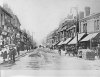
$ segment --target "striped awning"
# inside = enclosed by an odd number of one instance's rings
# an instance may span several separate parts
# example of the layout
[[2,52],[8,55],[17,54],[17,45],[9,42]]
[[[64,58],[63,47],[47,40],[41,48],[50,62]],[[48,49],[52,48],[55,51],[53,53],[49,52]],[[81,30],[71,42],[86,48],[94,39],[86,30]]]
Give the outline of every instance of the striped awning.
[[67,44],[72,38],[68,38],[67,40],[63,42],[63,44]]
[[92,33],[88,35],[82,40],[80,41],[87,41],[95,37],[98,33]]
[[62,41],[57,45],[62,45],[63,43],[63,41]]
[[[68,43],[69,44],[76,44],[77,42],[77,36],[75,36],[73,40]],[[85,33],[80,33],[82,34],[78,34],[78,41],[82,38]]]

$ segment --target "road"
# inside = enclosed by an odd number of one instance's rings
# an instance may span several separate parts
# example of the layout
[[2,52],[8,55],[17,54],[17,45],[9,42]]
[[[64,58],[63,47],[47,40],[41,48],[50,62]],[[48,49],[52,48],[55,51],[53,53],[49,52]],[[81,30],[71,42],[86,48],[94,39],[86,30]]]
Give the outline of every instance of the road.
[[22,70],[100,70],[100,60],[86,60],[79,58],[66,55],[65,57],[65,55],[59,56],[58,52],[56,51],[58,50],[53,50],[51,51],[48,49],[39,48],[33,51],[34,52],[29,53],[25,56],[22,57],[15,62],[17,63],[11,64],[7,64],[1,65],[1,69],[7,69]]

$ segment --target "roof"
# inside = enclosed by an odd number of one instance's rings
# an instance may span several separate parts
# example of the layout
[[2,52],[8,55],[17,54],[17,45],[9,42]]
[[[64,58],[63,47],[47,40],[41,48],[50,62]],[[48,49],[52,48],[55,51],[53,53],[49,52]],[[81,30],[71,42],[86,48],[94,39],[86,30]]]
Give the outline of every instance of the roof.
[[0,6],[0,9],[5,12],[5,13],[11,17],[12,17],[10,13],[7,12],[4,8]]
[[83,18],[84,19],[80,19],[79,21],[88,20],[94,18],[98,16],[100,16],[100,13],[95,13],[93,14],[92,14]]

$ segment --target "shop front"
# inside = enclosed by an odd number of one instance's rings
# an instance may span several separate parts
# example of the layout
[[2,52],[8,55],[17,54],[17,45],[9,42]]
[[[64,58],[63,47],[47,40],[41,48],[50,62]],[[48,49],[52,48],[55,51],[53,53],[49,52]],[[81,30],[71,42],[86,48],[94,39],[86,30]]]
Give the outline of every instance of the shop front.
[[[77,52],[77,43],[78,43],[78,47],[79,47],[79,43],[81,39],[87,35],[85,33],[78,34],[78,39],[77,39],[77,36],[74,37],[68,44],[69,48],[68,50],[71,50],[69,52],[73,54],[73,57],[74,55],[77,55],[78,52]],[[77,41],[78,40],[78,41]]]
[[89,34],[84,38],[80,41],[79,48],[79,54],[81,51],[82,53],[81,52],[82,55],[81,54],[82,58],[86,59],[90,59],[94,60],[97,52],[97,47],[99,43],[100,45],[100,38],[99,40],[100,34],[100,33],[96,32],[98,33],[91,33]]

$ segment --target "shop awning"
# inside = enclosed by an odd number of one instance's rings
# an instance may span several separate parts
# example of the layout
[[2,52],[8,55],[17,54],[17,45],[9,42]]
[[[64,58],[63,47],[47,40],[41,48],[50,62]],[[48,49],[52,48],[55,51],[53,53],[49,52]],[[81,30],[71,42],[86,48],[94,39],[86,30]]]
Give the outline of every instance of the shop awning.
[[[73,40],[68,43],[69,44],[76,44],[77,42],[77,36],[75,36]],[[82,34],[78,34],[78,41],[82,38],[85,33],[80,33]]]
[[67,44],[71,39],[72,38],[68,38],[67,40],[63,42],[63,44]]
[[63,43],[63,41],[62,41],[57,45],[62,45]]
[[80,41],[87,41],[95,37],[98,33],[93,33],[88,35],[82,40]]

